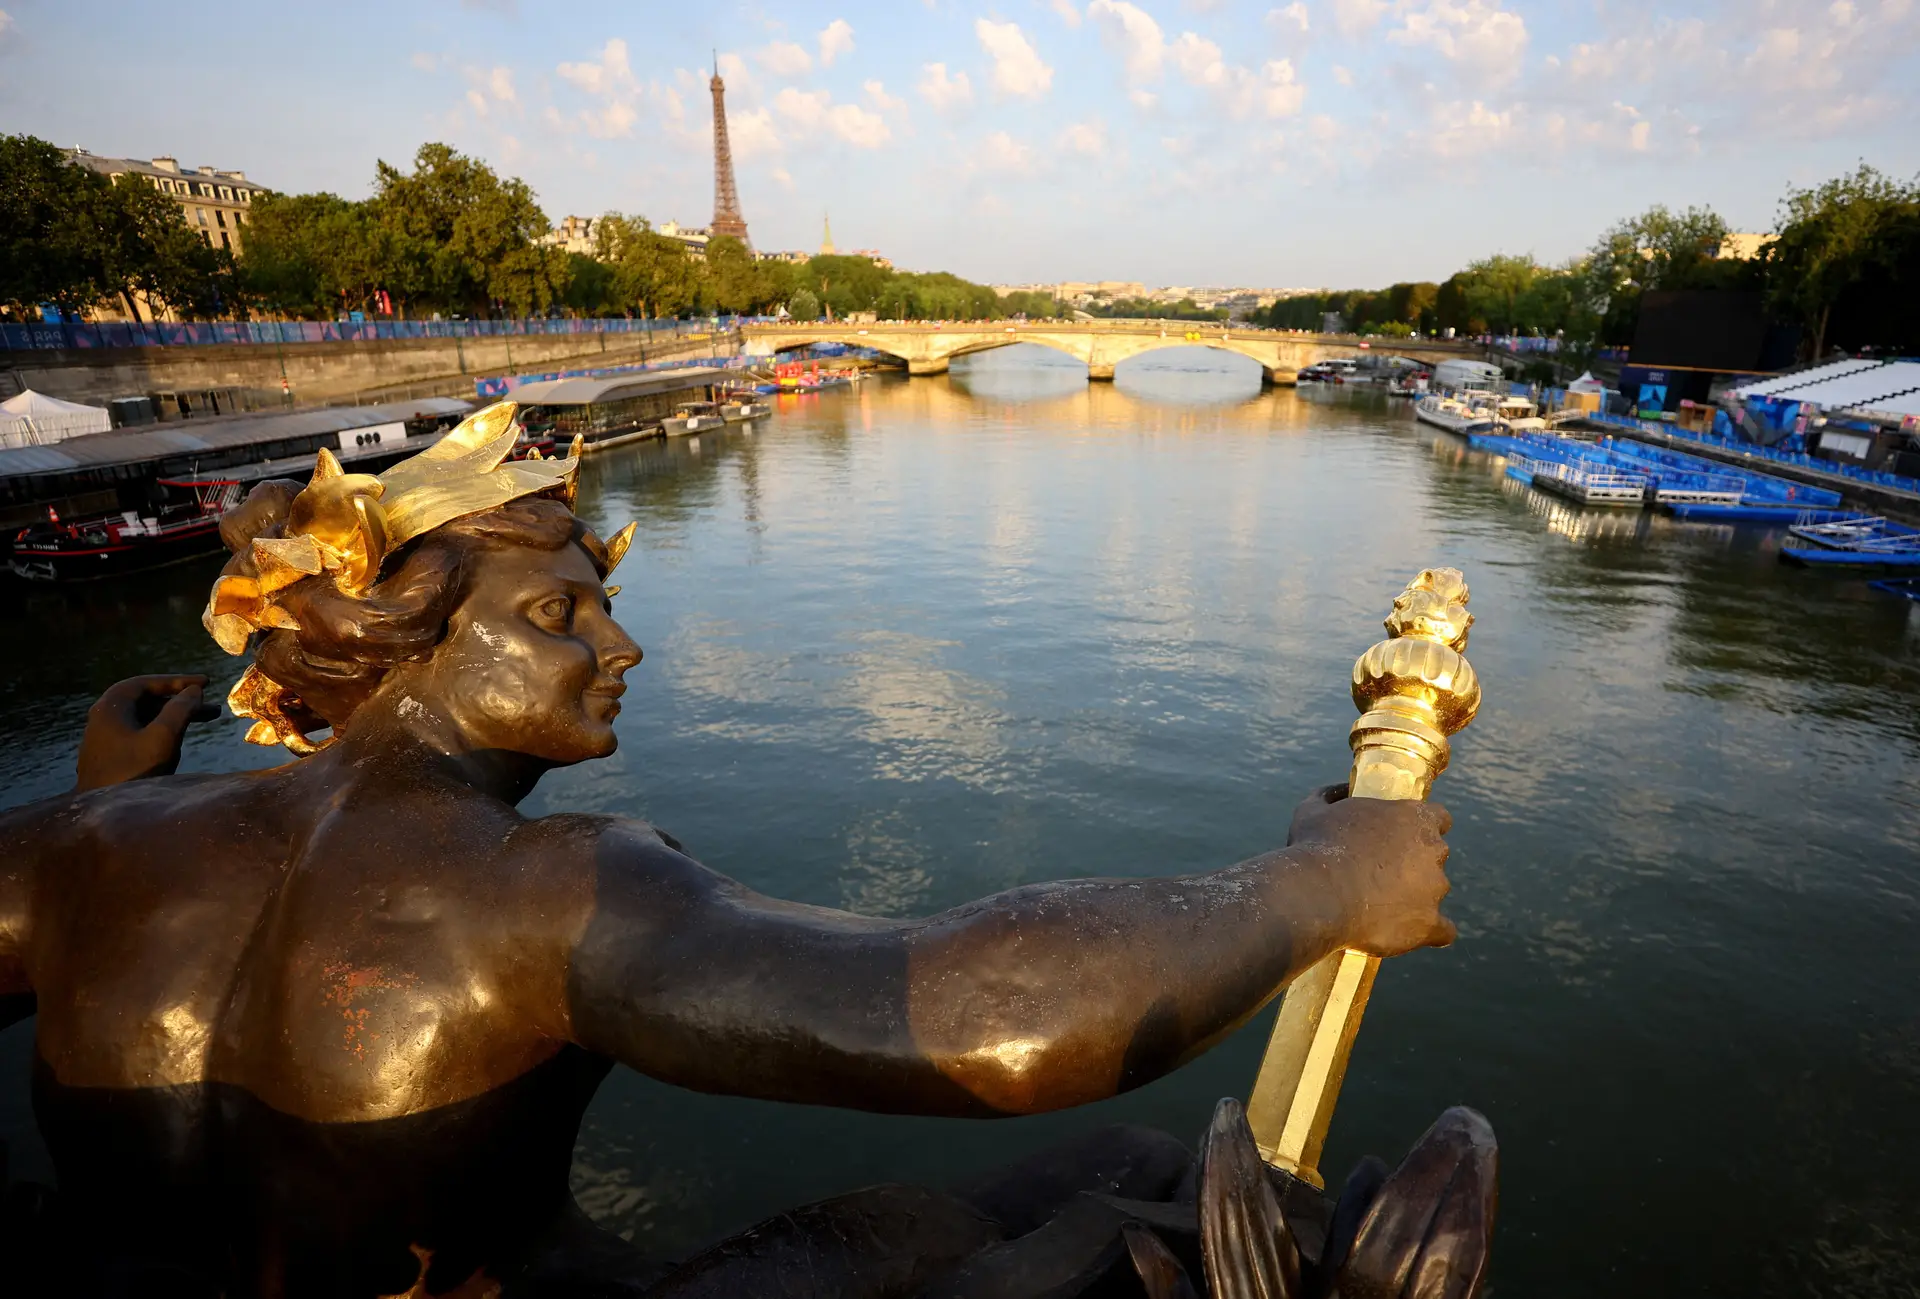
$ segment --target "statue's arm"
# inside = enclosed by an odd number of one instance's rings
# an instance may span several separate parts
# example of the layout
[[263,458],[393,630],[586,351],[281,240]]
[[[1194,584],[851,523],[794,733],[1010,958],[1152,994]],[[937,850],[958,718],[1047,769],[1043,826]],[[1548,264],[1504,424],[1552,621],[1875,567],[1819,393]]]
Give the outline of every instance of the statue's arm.
[[0,813],[0,1027],[8,1026],[34,1013],[35,1003],[29,964],[35,885],[43,861],[58,860],[61,848],[72,840],[74,795],[68,793]]
[[1343,812],[1349,833],[1328,835],[1215,872],[1170,878],[1077,880],[1016,889],[921,920],[881,920],[770,899],[718,875],[646,833],[617,831],[601,839],[595,910],[573,955],[569,1004],[576,1041],[663,1080],[701,1090],[887,1111],[938,1114],[1020,1114],[1089,1102],[1148,1082],[1202,1051],[1250,1017],[1296,974],[1338,947],[1356,945],[1389,954],[1450,936],[1437,908],[1444,891],[1444,813],[1407,803]]

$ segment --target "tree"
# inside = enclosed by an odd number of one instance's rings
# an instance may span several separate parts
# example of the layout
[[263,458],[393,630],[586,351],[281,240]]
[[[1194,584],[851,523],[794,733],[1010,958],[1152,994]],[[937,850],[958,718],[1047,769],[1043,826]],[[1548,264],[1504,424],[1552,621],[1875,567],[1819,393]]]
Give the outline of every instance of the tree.
[[684,244],[656,233],[644,217],[608,213],[598,224],[598,258],[614,267],[614,302],[650,317],[677,317],[696,302],[701,284],[696,268]]
[[288,196],[265,194],[254,204],[240,268],[246,292],[267,309],[299,317],[331,318],[342,310],[373,310],[383,287],[393,295],[404,274],[400,236],[379,218],[370,202],[351,202],[329,193]]
[[1715,262],[1729,232],[1726,222],[1709,208],[1689,208],[1678,214],[1659,204],[1638,216],[1622,220],[1602,234],[1587,257],[1586,303],[1600,320],[1599,333],[1606,343],[1629,344],[1637,326],[1640,299],[1647,290],[1722,287],[1725,276],[1739,274],[1736,264]]
[[705,291],[701,299],[719,313],[736,314],[751,312],[759,305],[763,282],[752,254],[741,240],[730,236],[717,236],[710,240],[706,249]]
[[566,254],[534,242],[551,229],[530,188],[520,179],[501,180],[488,166],[437,142],[418,148],[412,173],[404,173],[381,160],[376,167],[375,218],[394,238],[396,281],[389,291],[399,298],[487,316],[497,305],[517,313],[543,313],[565,292]]
[[1898,233],[1910,227],[1920,203],[1920,186],[1899,184],[1863,163],[1855,172],[1810,189],[1794,189],[1783,199],[1779,236],[1765,251],[1765,270],[1771,299],[1777,309],[1793,314],[1810,333],[1812,357],[1822,356],[1834,308],[1843,295],[1877,269],[1892,273],[1900,261]]
[[240,308],[231,253],[213,248],[182,220],[180,207],[171,198],[130,175],[95,192],[100,218],[96,226],[102,281],[123,297],[131,313],[138,318],[131,295],[135,290],[189,318],[212,318]]
[[47,141],[25,135],[0,136],[0,303],[22,318],[35,317],[42,302],[77,313],[115,290],[102,279],[95,226],[100,219],[99,194],[107,185],[105,177],[71,164],[61,150]]
[[818,319],[821,311],[820,301],[812,291],[802,288],[794,293],[787,303],[788,314],[796,321],[810,322]]

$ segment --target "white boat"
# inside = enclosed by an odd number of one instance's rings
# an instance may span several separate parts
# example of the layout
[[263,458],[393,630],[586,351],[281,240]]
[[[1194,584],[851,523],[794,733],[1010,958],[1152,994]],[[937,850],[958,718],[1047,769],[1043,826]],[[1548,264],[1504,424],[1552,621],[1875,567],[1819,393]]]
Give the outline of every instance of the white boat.
[[669,437],[692,435],[725,427],[726,421],[712,402],[689,402],[678,405],[674,416],[662,420],[661,427],[664,434]]
[[1517,433],[1530,432],[1545,432],[1549,426],[1547,420],[1540,417],[1537,404],[1525,397],[1511,396],[1500,400],[1494,410],[1494,419],[1501,431]]
[[1465,393],[1458,395],[1430,394],[1418,400],[1413,408],[1417,419],[1453,433],[1489,430],[1494,422],[1494,400],[1489,393]]
[[719,413],[727,423],[743,422],[770,417],[773,412],[770,404],[757,399],[757,395],[749,393],[732,393],[719,405]]

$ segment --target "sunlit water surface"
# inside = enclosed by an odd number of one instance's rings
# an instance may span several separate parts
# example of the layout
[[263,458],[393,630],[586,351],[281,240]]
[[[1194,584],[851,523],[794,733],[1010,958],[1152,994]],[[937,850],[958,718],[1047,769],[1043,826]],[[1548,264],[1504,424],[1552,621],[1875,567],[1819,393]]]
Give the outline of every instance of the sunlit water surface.
[[[946,378],[880,381],[843,395],[785,400],[766,426],[613,453],[587,464],[581,508],[602,531],[639,521],[616,612],[648,651],[631,682],[616,758],[550,776],[526,809],[625,813],[658,821],[710,866],[777,895],[889,917],[923,914],[1021,883],[1091,874],[1144,875],[1224,865],[1281,843],[1296,798],[1344,775],[1348,669],[1409,574],[1442,563],[1469,573],[1486,704],[1440,787],[1453,812],[1455,948],[1395,960],[1382,973],[1337,1117],[1327,1164],[1336,1175],[1369,1150],[1397,1158],[1445,1105],[1468,1102],[1489,1115],[1503,1145],[1495,1285],[1505,1295],[1907,1295],[1920,1286],[1920,942],[1916,942],[1920,680],[1911,607],[1847,580],[1780,567],[1777,534],[1574,510],[1528,491],[1382,398],[1352,391],[1263,391],[1250,367],[1185,349],[1129,363],[1116,385],[1088,385],[1079,365],[1023,347],[981,357]],[[1216,1097],[1247,1092],[1272,1012],[1206,1057],[1138,1093],[1071,1113],[995,1123],[881,1117],[688,1094],[620,1070],[604,1086],[580,1137],[574,1178],[584,1205],[648,1249],[671,1256],[784,1207],[881,1180],[942,1183],[1078,1130],[1126,1119],[1197,1137]],[[237,675],[197,625],[213,564],[125,583],[6,596],[0,785],[18,803],[65,787],[85,706],[118,676],[167,668]],[[0,1128],[21,1174],[46,1175],[25,1099],[30,1024],[0,1036]],[[227,720],[194,737],[186,764],[204,770],[271,763]]]

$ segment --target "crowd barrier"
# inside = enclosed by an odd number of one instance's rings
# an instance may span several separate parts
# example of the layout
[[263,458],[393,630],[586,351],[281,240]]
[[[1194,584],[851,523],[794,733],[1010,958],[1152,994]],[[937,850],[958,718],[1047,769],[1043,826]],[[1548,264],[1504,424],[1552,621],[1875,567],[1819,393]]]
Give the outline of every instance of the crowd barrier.
[[7,350],[70,349],[253,344],[287,344],[449,338],[455,339],[612,333],[641,335],[650,338],[735,329],[750,318],[729,316],[688,320],[556,318],[442,321],[420,320],[339,321],[143,322],[0,324],[0,348]]

